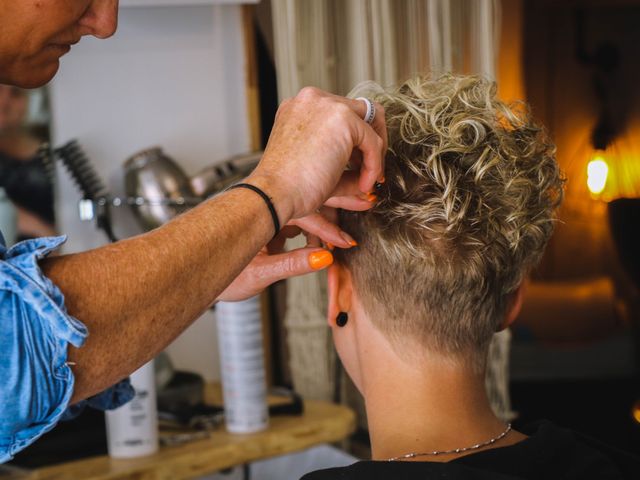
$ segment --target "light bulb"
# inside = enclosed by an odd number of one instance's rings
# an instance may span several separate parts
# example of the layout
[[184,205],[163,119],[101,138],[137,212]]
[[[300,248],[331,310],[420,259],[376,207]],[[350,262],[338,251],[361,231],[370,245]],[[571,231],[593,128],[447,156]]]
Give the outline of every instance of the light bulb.
[[596,156],[587,164],[587,185],[591,193],[595,195],[602,193],[605,188],[608,174],[608,165],[602,156]]

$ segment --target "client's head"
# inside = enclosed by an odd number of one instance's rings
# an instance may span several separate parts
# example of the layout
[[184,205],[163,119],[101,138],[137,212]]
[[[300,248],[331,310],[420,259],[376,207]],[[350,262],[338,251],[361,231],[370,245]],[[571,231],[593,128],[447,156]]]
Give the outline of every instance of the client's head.
[[[359,242],[358,248],[336,252],[336,266],[330,272],[330,324],[338,311],[351,310],[364,317],[376,332],[386,338],[393,351],[407,359],[424,354],[478,371],[483,370],[490,337],[517,314],[520,288],[525,276],[539,260],[554,227],[554,211],[562,198],[562,181],[554,155],[555,149],[541,128],[533,123],[523,104],[507,105],[496,98],[496,84],[478,77],[446,75],[437,78],[417,77],[389,91],[368,83],[351,93],[372,98],[384,106],[389,142],[385,171],[386,181],[378,191],[379,203],[368,212],[339,212],[339,224]],[[335,339],[347,368],[353,371],[354,341]],[[350,324],[343,329],[334,329],[334,338],[343,334]]]

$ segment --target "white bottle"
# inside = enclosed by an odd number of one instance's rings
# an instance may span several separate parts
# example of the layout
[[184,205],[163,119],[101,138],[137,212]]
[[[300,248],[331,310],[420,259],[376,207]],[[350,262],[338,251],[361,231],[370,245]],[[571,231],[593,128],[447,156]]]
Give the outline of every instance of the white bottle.
[[152,360],[131,375],[130,379],[135,391],[135,396],[131,401],[115,410],[106,412],[107,441],[109,455],[114,458],[130,458],[154,454],[158,449],[158,433],[157,404],[155,382],[154,361]]
[[268,428],[268,413],[262,332],[260,300],[257,296],[242,302],[219,302],[216,306],[216,314],[220,352],[225,416],[227,430],[232,433],[252,433]]

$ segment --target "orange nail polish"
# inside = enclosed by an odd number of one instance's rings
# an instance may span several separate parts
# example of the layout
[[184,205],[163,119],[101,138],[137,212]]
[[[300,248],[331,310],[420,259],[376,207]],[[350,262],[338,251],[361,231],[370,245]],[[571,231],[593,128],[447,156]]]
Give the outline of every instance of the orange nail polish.
[[316,270],[323,269],[333,263],[333,256],[330,252],[326,250],[322,250],[311,253],[308,258],[310,267]]
[[335,247],[332,243],[326,243],[326,247],[327,249],[332,251]]
[[372,202],[372,203],[376,201],[377,201],[378,198],[376,194],[372,193],[369,193],[366,197],[367,201]]
[[345,232],[342,232],[341,235],[344,240],[352,247],[357,246],[358,244],[356,240]]

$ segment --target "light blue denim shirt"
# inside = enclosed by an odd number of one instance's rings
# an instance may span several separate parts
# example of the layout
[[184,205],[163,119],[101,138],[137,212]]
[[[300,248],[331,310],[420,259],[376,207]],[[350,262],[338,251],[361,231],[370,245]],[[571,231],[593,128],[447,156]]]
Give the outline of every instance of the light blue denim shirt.
[[74,385],[74,375],[66,362],[68,344],[81,348],[89,332],[85,326],[67,313],[62,293],[41,271],[37,262],[65,242],[66,237],[50,237],[24,241],[7,250],[0,235],[0,463],[10,460],[15,453],[24,448],[55,426],[57,422],[77,415],[86,405],[104,410],[116,408],[130,400],[134,393],[128,379],[94,397],[69,407]]

